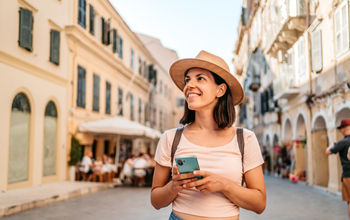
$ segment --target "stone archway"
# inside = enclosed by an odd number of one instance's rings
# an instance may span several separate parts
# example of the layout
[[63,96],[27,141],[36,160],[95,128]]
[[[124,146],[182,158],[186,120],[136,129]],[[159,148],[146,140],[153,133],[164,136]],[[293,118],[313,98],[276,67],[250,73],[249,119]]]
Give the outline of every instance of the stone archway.
[[293,136],[293,133],[291,121],[288,119],[287,119],[284,126],[283,141],[291,141]]
[[293,149],[295,160],[295,173],[305,172],[306,174],[306,162],[307,154],[306,156],[307,151],[306,134],[306,126],[304,117],[300,114],[297,119],[296,126],[296,133],[295,138],[296,138],[293,143]]
[[313,181],[315,185],[326,187],[328,186],[329,176],[329,166],[328,157],[325,153],[325,151],[328,146],[329,141],[328,139],[327,128],[325,119],[321,116],[318,116],[315,121],[313,125],[312,134],[311,132],[313,146],[312,147],[312,158],[316,158],[313,161]]

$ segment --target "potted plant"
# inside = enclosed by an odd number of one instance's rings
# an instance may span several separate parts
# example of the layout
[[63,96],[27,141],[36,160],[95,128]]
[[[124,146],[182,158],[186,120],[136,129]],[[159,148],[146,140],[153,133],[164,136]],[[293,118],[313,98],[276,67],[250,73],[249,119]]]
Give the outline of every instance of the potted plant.
[[76,166],[80,161],[82,154],[82,149],[81,151],[82,146],[80,145],[78,140],[73,136],[72,135],[71,142],[70,158],[68,162],[69,168],[70,180],[73,181],[75,180]]

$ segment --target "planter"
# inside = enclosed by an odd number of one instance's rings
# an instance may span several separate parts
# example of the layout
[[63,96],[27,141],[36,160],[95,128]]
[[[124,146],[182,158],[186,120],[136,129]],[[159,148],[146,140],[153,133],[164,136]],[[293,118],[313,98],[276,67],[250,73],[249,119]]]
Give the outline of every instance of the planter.
[[71,181],[75,181],[76,167],[74,166],[70,166],[69,169],[69,180]]

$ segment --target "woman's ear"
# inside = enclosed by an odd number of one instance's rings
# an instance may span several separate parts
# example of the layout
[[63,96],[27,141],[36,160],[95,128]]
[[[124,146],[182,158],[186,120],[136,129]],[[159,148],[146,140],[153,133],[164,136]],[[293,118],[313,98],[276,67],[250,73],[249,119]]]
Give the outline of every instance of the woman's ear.
[[219,98],[222,97],[225,93],[227,89],[227,87],[225,83],[221,83],[223,84],[218,85],[217,91],[217,95],[215,95]]

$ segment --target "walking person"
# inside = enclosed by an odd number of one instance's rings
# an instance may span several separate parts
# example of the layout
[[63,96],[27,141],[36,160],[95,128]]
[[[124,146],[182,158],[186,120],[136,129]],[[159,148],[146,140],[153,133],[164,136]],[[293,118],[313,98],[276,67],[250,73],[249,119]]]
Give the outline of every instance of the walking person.
[[333,145],[330,145],[326,150],[326,154],[331,155],[329,154],[334,154],[339,153],[340,160],[342,165],[342,199],[348,203],[348,215],[350,219],[350,162],[347,156],[349,151],[350,143],[350,119],[344,119],[344,121],[343,119],[338,127],[337,127],[344,136],[344,138]]
[[[223,59],[205,51],[201,51],[196,58],[178,60],[171,65],[170,74],[173,81],[184,93],[186,102],[183,116],[179,123],[185,125],[183,129],[172,129],[164,132],[160,139],[156,150],[155,159],[156,163],[151,194],[151,203],[157,210],[172,204],[172,212],[169,219],[216,219],[235,220],[239,218],[239,207],[244,208],[262,214],[266,204],[266,196],[264,178],[262,170],[263,160],[259,144],[255,135],[252,131],[237,129],[233,125],[235,118],[235,111],[234,106],[239,104],[244,96],[243,90],[239,82],[229,71],[229,67]],[[200,169],[192,173],[180,174],[173,157],[196,155]],[[182,131],[176,152],[172,155],[172,145],[177,131]],[[242,143],[244,140],[244,148],[242,152],[238,142]],[[247,187],[242,186],[243,175]],[[169,182],[169,177],[172,172],[172,177]],[[203,177],[198,179],[195,175]]]

